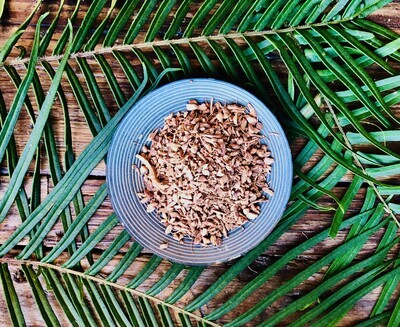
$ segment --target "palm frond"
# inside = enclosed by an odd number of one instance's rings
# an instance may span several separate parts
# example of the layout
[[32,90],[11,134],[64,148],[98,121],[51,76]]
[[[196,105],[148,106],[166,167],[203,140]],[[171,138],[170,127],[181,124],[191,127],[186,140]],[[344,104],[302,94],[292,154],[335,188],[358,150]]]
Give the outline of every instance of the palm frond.
[[[46,29],[42,25],[45,14],[37,20],[33,44],[26,58],[15,58],[12,50],[39,10],[39,2],[32,13],[0,50],[0,74],[4,72],[14,81],[16,89],[9,108],[0,96],[0,159],[6,156],[10,181],[0,204],[0,220],[5,220],[15,202],[22,222],[0,247],[0,256],[17,255],[9,264],[2,263],[0,276],[12,323],[26,325],[8,267],[21,264],[45,323],[59,326],[62,318],[56,315],[45,294],[51,291],[71,325],[164,325],[213,325],[213,321],[239,326],[256,318],[269,306],[291,294],[303,281],[322,272],[326,274],[310,292],[303,293],[265,321],[263,325],[275,325],[301,312],[303,316],[292,325],[333,325],[348,312],[358,300],[379,286],[383,288],[366,326],[383,321],[396,326],[399,318],[399,304],[389,303],[398,284],[398,261],[391,258],[398,242],[398,206],[391,196],[398,194],[399,187],[393,178],[399,174],[400,155],[392,143],[399,141],[398,114],[392,107],[400,103],[399,86],[400,39],[398,34],[363,18],[389,1],[316,1],[312,0],[236,1],[128,1],[119,8],[118,2],[102,0],[87,5],[77,0],[68,24],[59,26],[65,11],[63,0]],[[88,228],[107,197],[106,184],[101,182],[88,201],[83,198],[85,182],[99,163],[105,159],[112,135],[124,115],[138,98],[159,84],[163,77],[173,80],[197,75],[222,78],[249,88],[267,103],[295,138],[295,143],[302,134],[303,147],[294,158],[297,173],[288,208],[275,230],[255,248],[230,266],[224,266],[218,278],[187,299],[182,301],[211,268],[167,264],[154,254],[138,270],[136,264],[143,259],[143,248],[122,231],[114,213],[110,213],[90,234]],[[308,210],[332,208],[332,199],[341,210],[329,215],[332,225],[293,247],[254,278],[232,292],[229,285],[300,220]],[[263,297],[249,310],[243,304],[286,266],[318,245],[327,242],[336,242],[329,253],[304,267],[297,277],[286,281]],[[79,109],[92,140],[76,158],[71,115],[74,106]],[[24,105],[35,126],[19,158],[16,151],[15,128]],[[64,127],[62,162],[50,114],[56,100],[62,108]],[[46,154],[53,188],[44,199],[40,193],[40,166]],[[56,244],[42,255],[43,244],[60,219],[64,232]],[[202,319],[197,311],[218,300],[223,292],[228,300],[217,308],[210,307]],[[371,239],[378,240],[376,248],[361,260],[356,256]],[[353,213],[350,206],[363,192],[368,184],[363,206]],[[23,187],[27,171],[33,174],[32,194],[27,194]],[[99,243],[113,233],[113,239],[108,248],[100,250]],[[149,286],[149,279],[163,267],[167,270]],[[346,191],[337,196],[335,191],[346,182]],[[347,230],[347,236],[342,244],[337,238]],[[21,243],[27,235],[31,239],[19,250]],[[321,158],[315,165],[309,159],[313,156]],[[46,151],[39,151],[43,136]],[[374,70],[379,72],[379,79],[371,75]],[[46,73],[49,88],[42,79]],[[113,271],[105,273],[112,263]],[[36,100],[31,100],[30,88]]]
[[[216,325],[211,322],[183,310],[171,304],[165,303],[147,294],[101,279],[72,270],[53,265],[31,261],[20,262],[11,260],[11,262],[1,264],[0,276],[7,300],[10,304],[11,316],[13,323],[18,326],[25,326],[25,322],[13,280],[8,265],[15,264],[19,265],[23,272],[23,277],[27,279],[42,317],[46,325],[61,325],[60,320],[66,317],[71,324],[76,326],[85,325],[98,326],[97,322],[100,317],[102,325],[115,326],[121,325],[128,326],[144,325],[145,321],[155,326],[167,320],[175,324],[178,313],[183,315],[192,327],[192,321],[199,321],[208,326]],[[46,296],[46,292],[53,293],[58,303],[64,308],[65,317],[57,317]],[[158,315],[158,309],[163,311]]]

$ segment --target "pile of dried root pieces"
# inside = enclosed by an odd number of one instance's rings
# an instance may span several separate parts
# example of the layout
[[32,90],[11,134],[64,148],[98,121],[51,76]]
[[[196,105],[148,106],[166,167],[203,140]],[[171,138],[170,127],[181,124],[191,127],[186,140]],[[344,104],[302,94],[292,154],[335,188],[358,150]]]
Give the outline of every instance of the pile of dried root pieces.
[[269,187],[265,178],[271,171],[271,166],[274,161],[266,145],[260,143],[262,124],[258,121],[256,111],[250,104],[246,107],[235,104],[207,103],[200,103],[190,100],[185,111],[166,116],[164,127],[149,134],[150,148],[143,147],[142,152],[136,156],[142,163],[139,171],[144,180],[145,190],[138,195],[142,203],[146,203],[148,213],[156,210],[166,227],[165,234],[172,233],[174,239],[181,242],[185,236],[189,236],[195,244],[219,246],[230,231],[257,217],[260,212],[259,202],[268,201],[267,195],[272,196],[274,192]]

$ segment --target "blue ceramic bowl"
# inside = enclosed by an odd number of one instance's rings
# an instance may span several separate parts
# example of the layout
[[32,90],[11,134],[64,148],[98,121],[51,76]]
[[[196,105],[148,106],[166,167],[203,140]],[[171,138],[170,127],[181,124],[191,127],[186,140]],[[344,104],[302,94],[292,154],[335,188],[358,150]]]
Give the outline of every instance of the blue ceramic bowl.
[[[204,265],[232,260],[246,253],[262,241],[272,230],[281,218],[287,203],[291,189],[293,169],[290,148],[282,128],[270,110],[259,100],[253,95],[238,86],[222,81],[210,79],[186,79],[164,85],[145,96],[136,103],[126,115],[120,124],[113,138],[107,158],[107,183],[113,207],[122,224],[138,243],[159,256],[171,261],[188,265]],[[195,245],[189,240],[182,244],[174,240],[171,235],[164,235],[165,227],[159,222],[160,218],[154,213],[146,213],[146,205],[141,204],[136,194],[145,190],[142,178],[132,167],[132,165],[140,166],[139,160],[135,158],[136,154],[140,153],[143,145],[148,144],[147,137],[154,130],[163,126],[164,118],[169,114],[185,110],[188,100],[195,99],[199,102],[210,101],[211,98],[222,103],[236,103],[245,106],[249,103],[253,105],[263,126],[262,134],[266,136],[261,142],[266,143],[271,152],[274,161],[271,174],[267,176],[267,180],[275,193],[269,201],[261,205],[261,213],[256,219],[229,233],[220,247]],[[168,243],[168,248],[160,249],[161,243]]]

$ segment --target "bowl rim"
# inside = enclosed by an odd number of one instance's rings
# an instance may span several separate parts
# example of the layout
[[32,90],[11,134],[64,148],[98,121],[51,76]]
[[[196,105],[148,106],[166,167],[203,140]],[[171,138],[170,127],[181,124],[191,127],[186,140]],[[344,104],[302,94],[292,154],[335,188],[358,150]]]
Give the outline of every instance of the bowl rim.
[[[293,175],[293,165],[289,143],[281,125],[273,112],[260,100],[257,97],[241,87],[231,83],[211,78],[194,78],[190,79],[183,79],[165,84],[148,93],[137,101],[128,111],[119,124],[112,138],[107,157],[109,158],[116,153],[115,144],[127,118],[131,114],[135,108],[140,108],[141,104],[146,103],[150,98],[154,99],[165,90],[183,85],[201,83],[213,86],[219,86],[236,90],[250,98],[258,101],[262,107],[257,109],[265,111],[275,122],[280,129],[282,141],[285,145],[285,150],[290,168],[287,172],[287,177],[290,183],[283,197],[280,202],[282,202],[278,217],[273,222],[268,230],[262,238],[258,240],[250,247],[241,252],[237,252],[235,256],[228,256],[223,259],[209,261],[201,263],[181,260],[168,256],[168,251],[162,250],[157,246],[149,246],[149,243],[142,240],[138,235],[138,233],[125,223],[125,217],[116,203],[116,199],[117,195],[113,192],[112,181],[113,181],[111,160],[107,160],[106,171],[106,182],[112,206],[119,221],[133,238],[137,242],[144,247],[150,250],[157,255],[167,260],[187,265],[206,265],[214,263],[219,263],[229,261],[239,257],[250,251],[260,244],[273,230],[281,219],[289,199],[292,185]],[[181,112],[185,110],[184,106],[183,108],[173,112]],[[143,139],[147,140],[147,135],[143,135]],[[130,219],[137,219],[137,217],[130,217]],[[158,127],[153,125],[153,130]],[[192,98],[188,97],[187,101]]]

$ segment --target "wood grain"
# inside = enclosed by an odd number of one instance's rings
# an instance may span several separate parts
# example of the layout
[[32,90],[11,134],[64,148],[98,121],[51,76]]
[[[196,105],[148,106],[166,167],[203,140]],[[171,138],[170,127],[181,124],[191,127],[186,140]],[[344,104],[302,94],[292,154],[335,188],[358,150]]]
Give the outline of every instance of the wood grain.
[[[203,308],[201,314],[205,314],[220,306],[268,266],[304,240],[329,227],[333,214],[310,209],[295,225],[232,282],[228,286],[225,290]],[[335,239],[327,239],[295,259],[243,303],[232,313],[219,320],[221,324],[228,322],[235,316],[247,310],[256,302],[312,264],[343,242],[346,236],[346,231],[341,231]],[[88,128],[84,117],[64,75],[64,82],[70,116],[74,146],[73,151],[77,157],[93,138]],[[22,0],[9,0],[6,5],[6,11],[0,25],[0,46],[4,45],[6,40],[27,16],[36,1]],[[257,325],[280,309],[311,290],[322,280],[325,271],[321,270],[296,288],[285,297],[271,306],[261,315],[247,326]],[[205,290],[235,262],[220,265],[213,265],[207,268],[195,285],[177,304],[182,307]],[[28,326],[44,326],[26,280],[16,284],[18,293]],[[339,326],[351,326],[368,317],[381,289],[376,289],[361,300],[340,323]],[[395,1],[369,17],[374,21],[400,32],[400,1]],[[62,158],[65,151],[63,114],[60,102],[56,100],[51,113],[59,157]],[[105,180],[105,166],[103,161],[95,168],[81,189],[86,203]],[[22,151],[32,129],[32,124],[24,108],[16,126],[15,135],[19,155]],[[101,78],[102,72],[94,59],[87,59],[93,69],[103,95],[106,99],[109,110],[114,113],[118,107],[106,82]],[[20,224],[20,218],[14,206],[5,221],[0,224],[0,243],[3,243]],[[139,258],[117,282],[125,285],[138,272],[150,258],[149,251],[144,249]],[[90,220],[88,225],[91,232],[97,228],[112,211],[111,201],[107,198],[100,208]],[[42,199],[53,189],[47,158],[43,157],[41,168],[41,189]],[[7,107],[9,107],[15,94],[15,88],[6,73],[1,69],[0,82]],[[46,56],[50,55],[56,41],[60,36],[67,17],[73,11],[73,2],[68,0]],[[94,257],[98,259],[103,250],[108,248],[115,238],[122,230],[122,226],[118,225],[96,246]],[[139,291],[146,291],[169,269],[170,263],[163,261],[149,279],[139,287]],[[114,61],[108,60],[127,98],[133,94],[133,89],[125,79],[120,67]],[[360,253],[357,261],[372,254],[385,231],[381,230],[371,237]],[[62,224],[58,221],[45,240],[46,251],[50,250],[59,240],[62,233]],[[110,274],[132,244],[132,239],[121,249],[120,253],[101,271],[102,277]],[[346,174],[339,185],[332,190],[339,198],[343,197],[352,178],[352,174]],[[24,34],[19,43],[29,51],[32,45],[35,26],[31,25]],[[353,202],[348,215],[356,214],[361,208],[365,194],[365,184]],[[41,12],[51,11],[50,16],[44,21],[49,22],[58,8],[57,0],[50,0],[41,5]],[[187,271],[183,271],[169,287],[158,296],[164,300],[185,277]],[[2,195],[8,184],[6,165],[4,161],[0,167],[0,194]],[[62,325],[68,325],[53,295],[50,291],[48,297]],[[294,158],[306,143],[305,139],[297,139],[290,144]],[[39,64],[37,71],[44,89],[48,89],[51,81]],[[303,168],[305,172],[322,159],[322,153],[317,151]],[[82,73],[74,62],[70,62],[92,104]],[[33,165],[26,176],[25,189],[29,197],[31,191]],[[320,205],[331,206],[337,205],[327,195],[320,199]],[[0,326],[10,326],[9,316],[3,313],[0,317]],[[84,2],[78,17],[78,25],[84,16],[88,3]],[[300,316],[296,313],[280,324],[283,327]],[[0,298],[0,309],[6,313],[6,304],[2,295]],[[392,176],[386,181],[398,184],[400,176]],[[68,259],[68,254],[64,253],[56,262],[60,264]],[[17,58],[20,52],[14,48],[10,58]],[[395,106],[394,113],[400,118],[400,106]],[[28,240],[24,239],[18,245],[18,249],[27,244]],[[35,106],[35,99],[31,89],[29,98]],[[395,248],[390,251],[391,256],[397,255],[399,249]],[[18,71],[24,74],[25,67],[17,66]],[[201,70],[195,70],[194,76],[202,76]],[[194,3],[191,13],[198,9],[198,4]],[[377,73],[374,77],[382,79],[386,76]],[[271,90],[267,88],[266,95],[273,97]],[[158,59],[153,56],[151,60],[159,65]],[[13,276],[17,271],[19,267],[12,267]],[[395,299],[389,304],[393,307]],[[104,18],[105,11],[99,16]],[[223,74],[215,76],[224,78]],[[62,167],[66,167],[61,159]],[[106,59],[112,59],[109,54]]]

